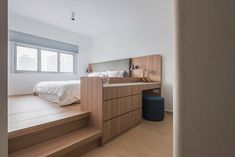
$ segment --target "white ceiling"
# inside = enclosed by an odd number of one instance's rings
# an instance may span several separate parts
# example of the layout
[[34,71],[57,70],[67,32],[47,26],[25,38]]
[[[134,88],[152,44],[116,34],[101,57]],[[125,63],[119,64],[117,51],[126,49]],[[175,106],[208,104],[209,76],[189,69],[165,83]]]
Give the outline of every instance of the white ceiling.
[[[63,28],[67,30],[88,36],[95,37],[116,29],[120,29],[132,26],[144,21],[150,17],[152,19],[155,14],[156,10],[155,6],[158,2],[163,0],[9,0],[9,11],[17,14],[59,27]],[[71,21],[70,18],[72,10],[79,16],[79,21]]]

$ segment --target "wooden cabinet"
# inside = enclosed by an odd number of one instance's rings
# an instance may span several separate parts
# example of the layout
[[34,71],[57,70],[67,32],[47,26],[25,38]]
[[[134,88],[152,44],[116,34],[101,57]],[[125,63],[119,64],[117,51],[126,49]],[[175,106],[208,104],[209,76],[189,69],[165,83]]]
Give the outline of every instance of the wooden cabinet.
[[142,110],[140,109],[138,109],[133,111],[117,117],[110,120],[104,122],[103,129],[103,140],[102,142],[104,143],[108,141],[122,133],[127,130],[139,123],[141,122],[142,118]]
[[126,87],[120,87],[104,88],[103,92],[103,122],[104,122],[103,126],[103,130],[102,143],[104,143],[132,127],[141,122],[142,118],[142,91],[140,87],[136,86],[130,86]]
[[104,101],[103,104],[103,120],[105,121],[115,117],[119,116],[128,112],[130,112],[139,108],[141,108],[142,102],[142,94],[136,94],[138,95],[134,95],[118,98]]
[[118,85],[116,84],[112,84],[114,85],[107,85],[107,86],[103,88],[103,129],[102,142],[103,144],[122,133],[141,122],[142,118],[142,95],[143,91],[149,91],[145,94],[147,95],[151,95],[150,94],[153,90],[154,89],[160,89],[160,85],[158,84],[144,84],[138,85],[138,84],[130,86],[122,86],[122,84]]
[[136,94],[140,94],[142,91],[140,87],[136,86],[130,87],[131,86],[127,86],[125,87],[116,87],[104,88],[103,93],[103,100],[115,99],[115,98],[128,96]]
[[161,84],[160,82],[152,82],[146,83],[142,82],[120,83],[108,84],[104,84],[101,78],[95,77],[81,77],[81,109],[85,110],[90,112],[89,125],[93,126],[101,130],[102,130],[102,144],[103,144],[141,122],[142,118],[142,95],[151,95],[154,89],[155,90],[160,92]]

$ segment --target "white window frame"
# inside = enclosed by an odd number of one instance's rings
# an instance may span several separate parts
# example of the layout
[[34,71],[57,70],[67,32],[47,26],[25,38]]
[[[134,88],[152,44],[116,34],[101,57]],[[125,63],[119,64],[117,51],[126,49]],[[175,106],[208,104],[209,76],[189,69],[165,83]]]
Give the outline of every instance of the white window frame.
[[[77,75],[77,53],[70,52],[58,50],[56,49],[47,48],[33,45],[26,44],[14,42],[11,42],[12,53],[13,59],[12,58],[13,72],[16,73],[44,73],[61,74],[70,74]],[[17,46],[20,46],[24,47],[37,49],[37,71],[19,70],[17,70]],[[41,50],[43,50],[57,52],[57,70],[56,72],[46,71],[41,71]],[[68,54],[73,56],[73,72],[60,72],[60,54]]]

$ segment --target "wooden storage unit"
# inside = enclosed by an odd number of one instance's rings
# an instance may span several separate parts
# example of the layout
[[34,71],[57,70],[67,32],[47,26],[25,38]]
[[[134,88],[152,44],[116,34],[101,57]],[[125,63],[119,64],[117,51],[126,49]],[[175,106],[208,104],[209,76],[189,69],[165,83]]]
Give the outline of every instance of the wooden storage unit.
[[140,123],[142,119],[142,95],[143,91],[147,90],[160,89],[162,84],[159,82],[151,82],[147,83],[143,82],[121,83],[109,84],[103,84],[101,78],[83,77],[81,79],[81,108],[87,110],[91,111],[90,120],[90,124],[99,128],[102,130],[102,144],[104,144],[113,138],[117,136],[136,125]]
[[132,127],[140,123],[142,119],[142,92],[143,90],[154,89],[158,89],[161,87],[157,84],[140,83],[138,84],[116,84],[104,85],[103,92],[103,129],[102,142],[103,144]]
[[[102,143],[104,143],[108,141],[114,137],[118,135],[137,124],[141,122],[142,116],[142,94],[140,94],[130,95],[126,93],[122,93],[123,98],[118,96],[120,96],[119,92],[117,96],[116,94],[116,98],[109,100],[104,100],[103,103],[103,121],[104,123],[103,128]],[[117,90],[114,88],[112,88],[112,90]],[[115,97],[115,95],[112,96]]]
[[124,132],[137,124],[141,122],[142,118],[142,109],[138,109],[133,111],[117,117],[110,120],[104,122],[103,128],[102,141],[104,143],[110,140],[120,134]]
[[103,103],[103,120],[106,121],[110,119],[114,118],[123,114],[130,112],[139,108],[141,108],[142,100],[142,94],[136,94],[138,95],[134,95],[123,97],[118,98],[109,100],[105,100]]

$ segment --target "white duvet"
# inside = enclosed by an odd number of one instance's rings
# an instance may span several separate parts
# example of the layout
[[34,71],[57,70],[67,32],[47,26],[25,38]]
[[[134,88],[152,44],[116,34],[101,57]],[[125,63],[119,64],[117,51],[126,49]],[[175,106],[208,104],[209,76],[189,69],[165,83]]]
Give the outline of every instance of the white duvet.
[[34,94],[39,96],[44,99],[57,103],[61,106],[69,105],[75,102],[76,102],[80,101],[80,80],[72,80],[68,81],[48,81],[40,82],[34,86],[33,92]]

